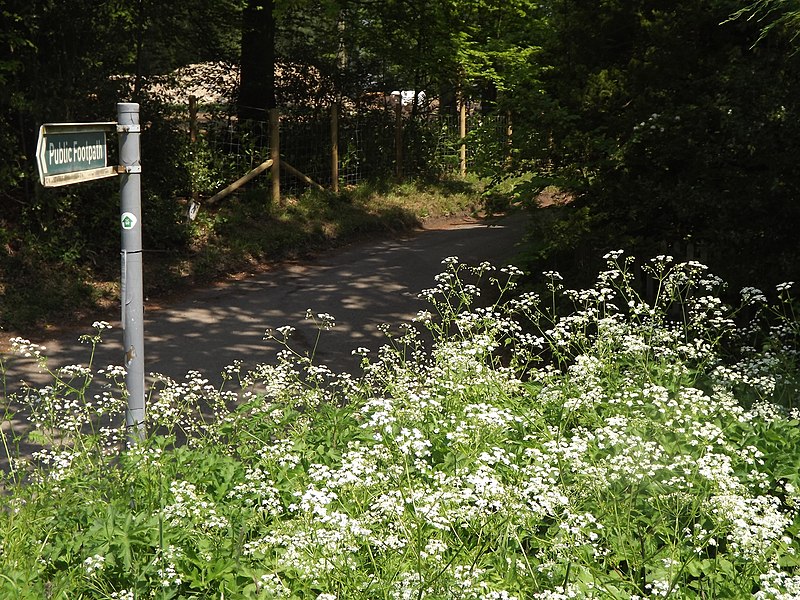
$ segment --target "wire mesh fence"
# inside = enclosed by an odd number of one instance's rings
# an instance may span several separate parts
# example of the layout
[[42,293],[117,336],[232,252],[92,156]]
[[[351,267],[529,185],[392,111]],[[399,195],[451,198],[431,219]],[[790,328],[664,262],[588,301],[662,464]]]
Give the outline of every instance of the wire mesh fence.
[[[501,161],[508,144],[505,118],[494,115],[470,114],[467,118],[467,137],[462,139],[458,115],[435,114],[410,116],[406,114],[398,121],[395,111],[381,109],[342,114],[337,120],[338,164],[338,181],[340,186],[356,185],[366,180],[383,178],[401,173],[406,176],[438,176],[459,172],[461,144],[466,146],[466,168],[470,170],[485,162]],[[199,126],[199,141],[207,150],[223,178],[236,179],[268,159],[270,155],[269,121],[240,121],[233,117],[215,117]],[[280,160],[289,164],[323,187],[331,187],[333,170],[331,163],[333,141],[330,114],[323,113],[310,115],[283,114],[280,118]],[[307,185],[295,178],[285,176],[280,183],[285,194],[299,194]]]

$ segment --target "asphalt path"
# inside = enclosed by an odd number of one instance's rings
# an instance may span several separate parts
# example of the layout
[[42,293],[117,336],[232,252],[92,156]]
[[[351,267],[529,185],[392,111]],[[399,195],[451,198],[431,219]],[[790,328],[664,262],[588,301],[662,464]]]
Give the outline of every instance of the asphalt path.
[[[315,364],[326,364],[335,371],[355,371],[359,360],[351,351],[362,346],[374,351],[387,341],[377,326],[384,324],[397,325],[410,320],[427,305],[417,296],[421,290],[435,286],[434,276],[443,270],[442,259],[455,255],[462,263],[477,264],[485,260],[497,265],[514,264],[517,245],[524,235],[526,219],[524,214],[482,219],[462,216],[387,240],[364,242],[335,250],[309,262],[283,264],[264,273],[193,292],[166,307],[145,306],[145,371],[182,379],[190,370],[199,371],[213,383],[225,367],[239,360],[245,369],[274,360],[280,345],[264,339],[266,330],[288,325],[297,328],[291,339],[292,348],[301,353],[313,353]],[[88,348],[73,334],[44,342],[49,368],[88,362]],[[123,364],[122,333],[118,322],[112,324],[94,358],[94,367]],[[46,379],[32,360],[13,360],[5,379],[12,390],[20,380],[42,384]],[[304,317],[308,308],[314,313],[328,313],[336,319],[336,327],[322,332],[317,343],[318,329]]]

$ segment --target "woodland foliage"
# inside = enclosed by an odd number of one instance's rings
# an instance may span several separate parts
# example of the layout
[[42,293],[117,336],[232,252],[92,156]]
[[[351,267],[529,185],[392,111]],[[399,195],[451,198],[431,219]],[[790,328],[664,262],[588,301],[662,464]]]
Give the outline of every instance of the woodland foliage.
[[[444,113],[455,110],[457,98],[466,98],[481,111],[508,119],[512,137],[506,146],[470,133],[476,158],[471,169],[495,184],[506,200],[532,206],[543,189],[557,189],[574,202],[542,219],[527,248],[527,260],[534,266],[584,267],[607,249],[623,245],[646,254],[688,245],[703,246],[705,259],[732,281],[761,281],[770,286],[785,278],[797,279],[798,171],[794,166],[798,137],[797,17],[789,2],[761,0],[745,7],[733,0],[688,1],[458,0],[412,3],[395,0],[296,0],[156,3],[148,0],[134,4],[78,2],[6,3],[0,31],[0,184],[4,206],[0,219],[0,257],[7,272],[34,273],[56,266],[82,280],[82,272],[115,269],[117,202],[114,183],[102,182],[53,191],[38,186],[33,157],[37,129],[40,123],[113,119],[116,101],[139,100],[149,127],[143,140],[146,234],[148,247],[169,253],[190,247],[194,235],[178,202],[198,177],[184,126],[186,108],[154,92],[147,82],[185,65],[211,61],[234,65],[250,60],[243,33],[255,27],[270,30],[275,61],[296,65],[298,77],[256,82],[263,96],[256,108],[277,105],[319,106],[319,95],[361,106],[365,96],[380,97],[396,89],[423,92]],[[242,89],[261,76],[243,68]],[[496,207],[498,194],[490,194],[486,205]],[[247,18],[269,12],[273,19]],[[310,76],[325,85],[308,86]]]

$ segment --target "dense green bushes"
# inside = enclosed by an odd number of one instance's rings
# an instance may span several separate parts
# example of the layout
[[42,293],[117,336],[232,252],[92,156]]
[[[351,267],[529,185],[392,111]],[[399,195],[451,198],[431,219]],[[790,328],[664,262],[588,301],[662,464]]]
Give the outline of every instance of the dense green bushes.
[[[756,281],[770,287],[783,279],[798,279],[799,177],[794,163],[800,141],[798,54],[793,50],[792,33],[776,29],[756,46],[764,22],[741,19],[728,21],[728,16],[740,7],[740,3],[723,0],[669,3],[645,1],[635,3],[603,2],[599,12],[597,3],[567,3],[552,16],[554,36],[546,45],[546,60],[556,67],[546,75],[539,113],[519,109],[514,126],[523,133],[550,132],[549,144],[522,146],[526,169],[550,175],[549,182],[571,192],[578,215],[569,210],[565,228],[578,219],[589,227],[580,242],[596,257],[592,249],[639,248],[647,255],[688,242],[705,245],[708,262],[737,288]],[[556,248],[548,256],[564,264],[577,258],[574,244]]]

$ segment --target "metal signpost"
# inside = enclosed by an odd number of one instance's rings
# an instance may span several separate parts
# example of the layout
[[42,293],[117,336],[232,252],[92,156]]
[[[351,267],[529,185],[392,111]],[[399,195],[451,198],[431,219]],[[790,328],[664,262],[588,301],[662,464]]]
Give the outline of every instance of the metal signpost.
[[128,407],[126,416],[129,444],[144,438],[144,420],[145,416],[143,298],[141,212],[141,186],[139,105],[134,103],[118,103],[117,108],[117,129],[119,137],[120,181],[120,208],[122,275],[121,280],[121,296],[123,339],[125,353],[126,383],[128,394]]
[[[125,417],[129,444],[134,444],[143,439],[145,434],[144,424],[145,414],[143,301],[141,215],[141,185],[139,105],[135,103],[117,103],[117,123],[68,123],[44,124],[40,128],[36,154],[41,184],[46,187],[60,186],[112,176],[120,175],[121,275],[121,310],[128,405]],[[115,131],[119,134],[119,166],[107,166],[106,134]]]

